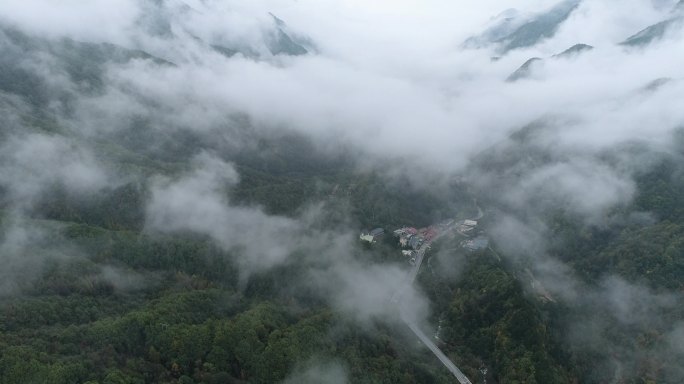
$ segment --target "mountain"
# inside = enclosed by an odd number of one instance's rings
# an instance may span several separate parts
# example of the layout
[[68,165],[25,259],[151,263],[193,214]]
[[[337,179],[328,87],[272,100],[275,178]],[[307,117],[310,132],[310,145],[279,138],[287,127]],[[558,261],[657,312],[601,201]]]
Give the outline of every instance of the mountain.
[[0,90],[20,96],[35,105],[44,105],[48,102],[48,98],[58,93],[64,93],[64,89],[56,89],[52,87],[42,78],[25,66],[24,55],[40,58],[48,54],[55,61],[51,64],[54,70],[62,71],[85,92],[95,92],[101,90],[104,86],[104,76],[108,63],[123,64],[136,60],[148,61],[156,65],[173,66],[173,63],[154,56],[142,50],[132,49],[109,43],[94,43],[80,42],[67,38],[63,38],[52,41],[45,38],[32,36],[24,33],[17,29],[0,25],[0,45],[4,53],[0,59]]
[[279,55],[281,54],[293,56],[305,55],[310,52],[306,49],[303,45],[299,44],[292,39],[289,35],[279,28],[275,34],[275,36],[271,36],[268,41],[268,45],[270,52],[274,55]]
[[[545,60],[541,58],[535,57],[529,59],[508,77],[506,81],[508,82],[512,82],[529,77],[537,66],[539,66]],[[564,59],[571,58],[593,49],[593,47],[589,45],[578,43],[558,54],[551,56],[551,59]]]
[[256,60],[265,58],[269,55],[276,56],[280,55],[291,56],[305,55],[315,50],[313,43],[307,38],[292,32],[285,21],[270,13],[268,21],[259,19],[260,26],[253,33],[259,37],[247,44],[243,41],[237,41],[231,36],[213,36],[209,38],[201,39],[195,32],[195,27],[190,21],[196,17],[201,17],[202,9],[196,9],[180,0],[141,0],[141,12],[136,20],[135,25],[152,37],[168,41],[190,37],[197,43],[205,46],[226,57],[230,58],[239,53],[245,57]]
[[580,0],[565,0],[547,11],[534,15],[526,17],[522,17],[512,13],[507,17],[502,20],[497,21],[497,23],[478,36],[470,38],[464,43],[466,47],[478,47],[490,45],[495,45],[498,53],[504,54],[512,50],[533,46],[543,40],[554,36],[560,26],[576,10],[580,3]]
[[[684,172],[684,81],[676,69],[677,49],[633,50],[599,46],[550,39],[578,7],[578,1],[564,1],[536,15],[507,10],[491,20],[490,28],[466,41],[465,47],[492,49],[447,51],[444,32],[468,12],[398,13],[395,4],[349,7],[346,3],[198,1],[140,0],[93,5],[71,1],[50,7],[44,0],[0,1],[0,384],[84,384],[455,383],[451,362],[473,383],[684,383]],[[613,32],[593,20],[612,20],[612,13],[627,2],[585,9],[592,23],[581,34],[592,44]],[[659,0],[652,9],[668,21],[681,16],[667,13],[674,0]],[[491,63],[491,53],[531,47]],[[672,23],[644,45],[671,36]],[[266,5],[304,25],[269,14]],[[359,242],[359,233],[373,233],[370,242]],[[414,33],[434,17],[435,26]],[[454,1],[451,10],[462,11],[463,3]],[[323,13],[334,25],[320,23]],[[359,45],[359,31],[369,38]]]
[[522,48],[532,46],[547,38],[553,37],[560,26],[576,9],[579,6],[580,0],[569,0],[559,4],[550,10],[519,26],[513,33],[495,42],[500,43],[499,51],[504,53],[514,49]]
[[671,78],[659,78],[650,82],[641,89],[641,91],[649,93],[651,92],[655,92],[659,90],[664,86],[674,81],[676,81]]
[[[291,32],[285,22],[281,19],[270,13],[272,23],[263,33],[262,39],[264,46],[269,53],[274,56],[282,55],[289,56],[299,56],[308,54],[315,49],[309,38],[301,37]],[[222,55],[229,58],[239,53],[248,58],[257,59],[261,58],[262,56],[260,47],[253,47],[241,45],[231,45],[228,43],[214,43],[209,45],[213,50]]]
[[275,29],[268,33],[267,44],[270,52],[274,55],[279,55],[281,54],[294,56],[304,55],[310,52],[304,47],[310,44],[304,39],[292,36],[286,32],[288,28],[285,22],[274,15],[270,14],[273,20]]
[[681,28],[684,21],[684,18],[678,16],[678,17],[671,18],[657,23],[647,27],[635,34],[629,37],[624,41],[619,44],[632,47],[638,47],[645,46],[662,39],[667,33],[674,29]]
[[674,5],[673,12],[679,12],[684,11],[684,0],[680,0],[675,6]]
[[470,37],[463,43],[463,47],[468,48],[479,48],[484,47],[494,42],[504,38],[512,33],[523,23],[525,18],[515,9],[508,9],[492,19],[492,25],[479,35]]
[[578,43],[569,48],[564,51],[551,57],[558,58],[566,58],[576,56],[584,52],[591,51],[594,47],[586,44]]
[[508,82],[514,82],[521,79],[529,77],[533,69],[534,63],[540,63],[543,59],[535,57],[528,60],[522,65],[505,80]]

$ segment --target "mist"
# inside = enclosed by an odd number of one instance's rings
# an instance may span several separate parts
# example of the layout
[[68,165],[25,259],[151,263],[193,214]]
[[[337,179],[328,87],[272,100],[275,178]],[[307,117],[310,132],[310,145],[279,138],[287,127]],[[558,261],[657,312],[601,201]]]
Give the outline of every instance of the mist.
[[[251,276],[300,262],[306,267],[307,285],[336,310],[364,325],[398,318],[388,298],[404,284],[405,268],[363,260],[355,246],[357,229],[344,211],[339,226],[325,226],[331,208],[326,201],[309,202],[292,214],[275,214],[259,204],[245,204],[232,196],[244,176],[236,158],[264,138],[277,141],[285,134],[300,135],[329,157],[353,155],[355,174],[375,172],[389,179],[402,176],[417,190],[459,179],[498,212],[488,232],[507,262],[524,264],[551,295],[579,314],[567,328],[584,337],[566,341],[570,346],[595,340],[588,348],[607,356],[619,350],[627,363],[640,353],[683,355],[676,341],[682,339],[682,324],[665,325],[657,318],[682,302],[681,293],[666,293],[608,274],[588,283],[575,276],[573,261],[560,258],[551,213],[562,213],[591,229],[631,225],[644,229],[661,218],[649,212],[622,212],[639,197],[637,177],[682,151],[675,135],[684,125],[684,100],[682,11],[674,0],[582,1],[563,20],[524,44],[513,45],[496,35],[507,28],[505,19],[517,27],[547,17],[554,4],[538,0],[521,0],[505,6],[495,1],[359,1],[95,1],[90,3],[10,0],[0,3],[0,49],[9,54],[0,61],[15,72],[0,77],[3,90],[0,101],[0,195],[4,211],[23,217],[56,187],[77,200],[134,182],[144,190],[142,227],[147,235],[200,234],[222,249],[239,270],[240,290],[246,287]],[[20,226],[5,233],[0,247],[6,264],[0,294],[9,296],[30,269],[45,264],[42,256],[21,256],[41,231]],[[609,326],[591,314],[602,307],[623,326],[644,329],[654,324],[666,330],[668,343],[639,351],[602,338]],[[305,366],[288,382],[347,382],[345,370],[333,363]],[[139,289],[141,277],[111,267],[100,274],[122,290]],[[96,59],[86,71],[76,65],[81,42],[89,49],[115,50],[117,59]],[[411,287],[405,302],[425,325],[431,305],[420,289]],[[645,45],[629,45],[629,39],[652,25],[673,19],[664,32]],[[25,116],[38,109],[47,111],[38,130],[26,128]],[[505,81],[530,58],[540,58],[521,79]],[[558,54],[580,42],[594,49],[567,56]],[[17,75],[33,79],[33,89],[12,88]],[[173,166],[137,165],[149,160],[167,159]],[[123,158],[127,161],[113,167],[108,161]]]

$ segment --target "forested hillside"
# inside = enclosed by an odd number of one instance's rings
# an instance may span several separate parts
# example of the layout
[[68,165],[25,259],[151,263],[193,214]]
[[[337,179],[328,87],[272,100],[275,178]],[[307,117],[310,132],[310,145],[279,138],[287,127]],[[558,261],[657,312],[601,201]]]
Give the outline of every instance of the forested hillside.
[[681,74],[684,7],[676,0],[632,0],[610,6],[586,0],[513,2],[507,11],[497,1],[420,2],[112,0],[90,2],[0,1],[0,383],[178,384],[291,383],[675,384],[684,382],[684,83]]

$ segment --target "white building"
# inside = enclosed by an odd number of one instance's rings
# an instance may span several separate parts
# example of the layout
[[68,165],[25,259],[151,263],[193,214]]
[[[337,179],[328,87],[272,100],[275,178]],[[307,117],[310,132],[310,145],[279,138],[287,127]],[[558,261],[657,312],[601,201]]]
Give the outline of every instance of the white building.
[[361,234],[359,238],[360,238],[361,241],[366,241],[370,243],[374,243],[375,241],[375,237],[369,234]]

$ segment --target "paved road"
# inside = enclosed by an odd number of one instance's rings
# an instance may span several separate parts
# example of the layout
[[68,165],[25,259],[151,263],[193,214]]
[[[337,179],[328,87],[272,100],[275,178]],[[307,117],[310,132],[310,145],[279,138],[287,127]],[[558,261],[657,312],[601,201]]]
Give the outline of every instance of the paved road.
[[448,231],[441,231],[429,242],[427,242],[421,246],[416,255],[416,262],[408,275],[404,285],[396,292],[392,298],[393,302],[399,304],[401,318],[408,326],[411,330],[438,358],[442,363],[456,378],[460,384],[472,384],[469,380],[460,370],[430,339],[415,323],[400,304],[401,299],[406,289],[412,286],[416,278],[424,258],[429,245]]
[[415,281],[421,265],[424,259],[424,257],[430,243],[425,243],[417,252],[415,265],[409,273],[407,285],[411,285]]
[[456,378],[460,384],[472,384],[471,382],[449,358],[441,351],[419,327],[413,322],[407,319],[402,316],[402,320],[407,324],[412,331],[438,358],[442,363]]

